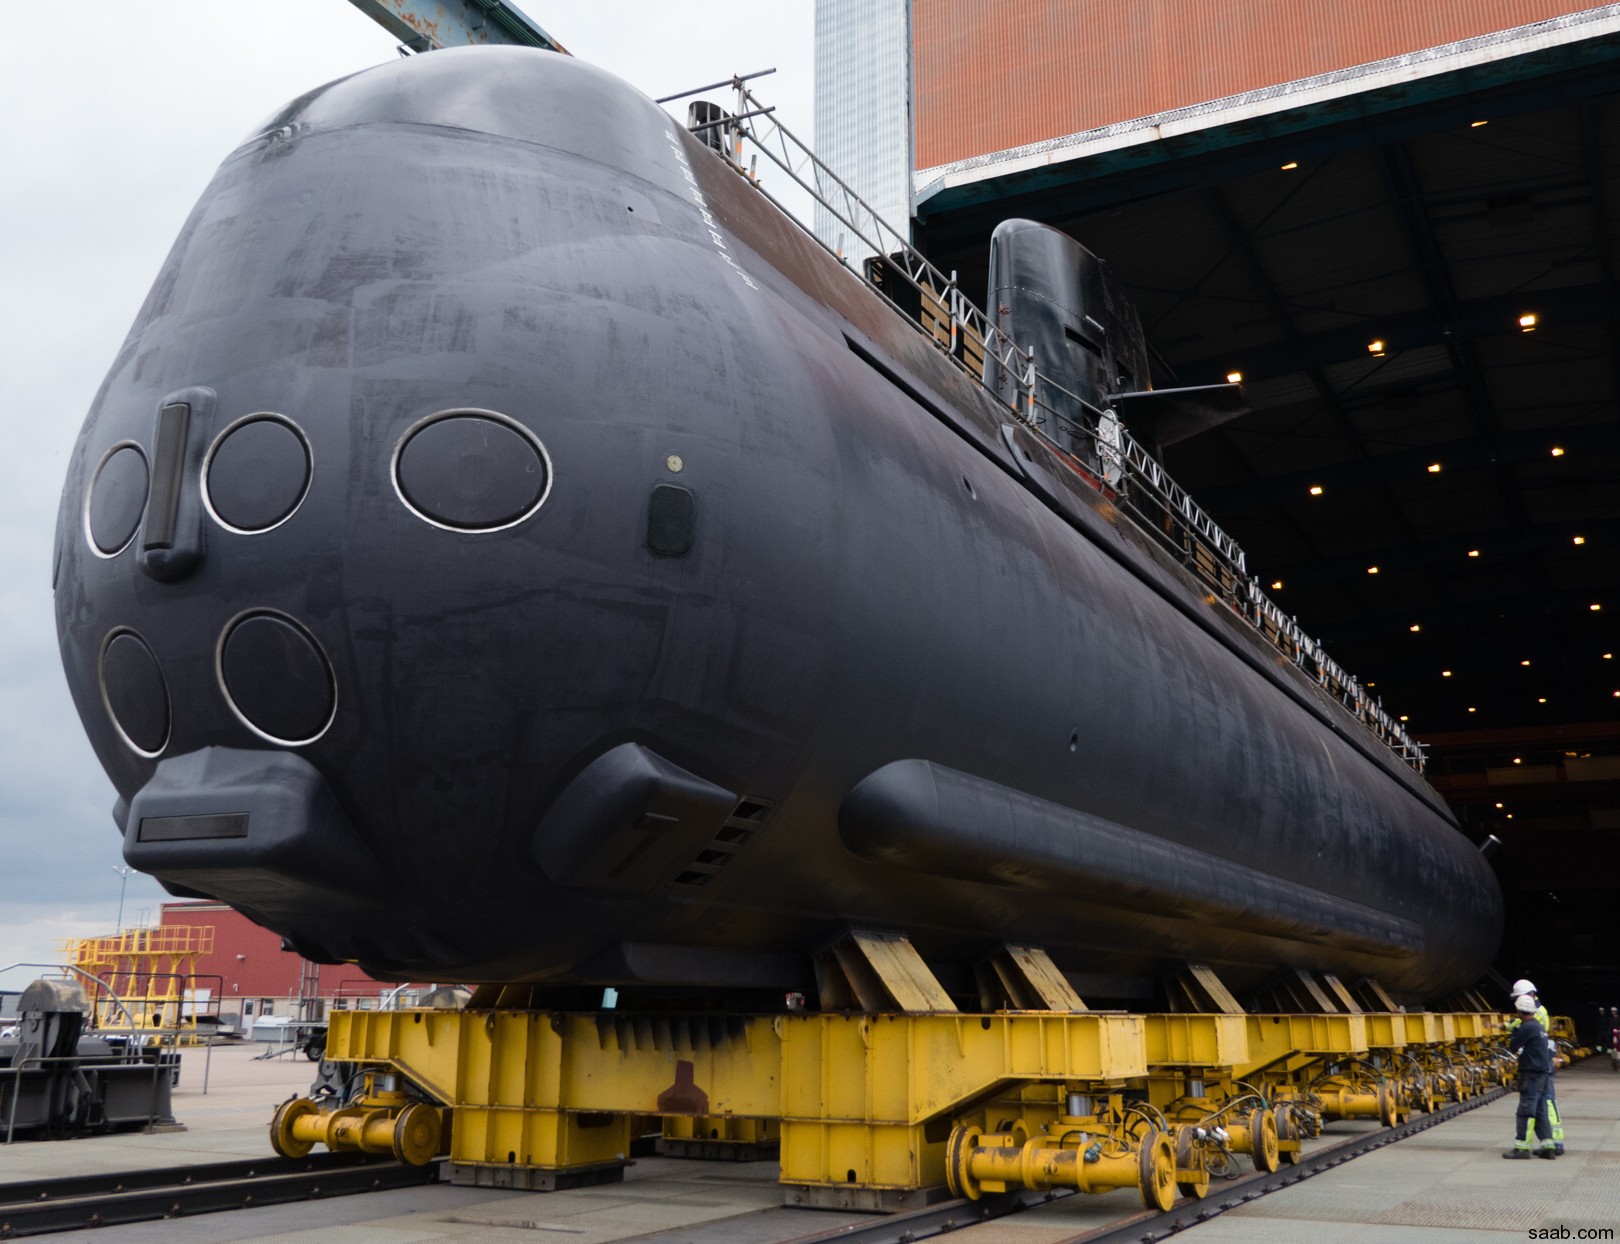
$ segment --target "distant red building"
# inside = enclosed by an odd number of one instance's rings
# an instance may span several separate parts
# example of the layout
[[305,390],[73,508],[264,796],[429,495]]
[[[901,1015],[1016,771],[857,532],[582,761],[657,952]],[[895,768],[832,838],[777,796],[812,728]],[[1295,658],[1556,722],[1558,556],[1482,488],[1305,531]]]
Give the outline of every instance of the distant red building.
[[159,928],[213,927],[213,951],[198,957],[195,971],[197,989],[218,998],[221,1017],[287,1015],[293,1010],[306,969],[316,982],[312,991],[328,1008],[332,1006],[373,1007],[379,995],[395,988],[395,983],[378,981],[352,965],[311,965],[293,951],[283,950],[279,935],[259,926],[225,904],[211,901],[177,901],[162,904]]

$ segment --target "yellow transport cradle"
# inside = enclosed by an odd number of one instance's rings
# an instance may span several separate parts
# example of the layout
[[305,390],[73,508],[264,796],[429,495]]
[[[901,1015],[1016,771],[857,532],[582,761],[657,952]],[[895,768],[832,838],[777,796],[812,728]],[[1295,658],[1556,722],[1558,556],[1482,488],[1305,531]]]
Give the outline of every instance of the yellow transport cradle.
[[1219,1013],[1132,1014],[1088,1011],[1072,991],[1045,990],[1072,1008],[959,1013],[940,989],[933,1010],[728,1016],[496,1009],[334,1013],[326,1053],[358,1088],[347,1101],[295,1099],[279,1108],[270,1129],[278,1153],[302,1157],[314,1145],[386,1153],[417,1163],[447,1151],[455,1183],[544,1190],[619,1177],[636,1139],[661,1119],[663,1153],[759,1156],[779,1143],[780,1179],[789,1204],[874,1210],[909,1209],[952,1194],[971,1198],[1018,1189],[1064,1188],[1093,1193],[1134,1186],[1146,1207],[1168,1209],[1178,1193],[1199,1197],[1240,1158],[1264,1171],[1298,1159],[1301,1140],[1336,1118],[1370,1118],[1388,1124],[1502,1082],[1512,1069],[1501,1053],[1502,1018],[1489,1012],[1427,1013],[1243,1014],[1221,989]]

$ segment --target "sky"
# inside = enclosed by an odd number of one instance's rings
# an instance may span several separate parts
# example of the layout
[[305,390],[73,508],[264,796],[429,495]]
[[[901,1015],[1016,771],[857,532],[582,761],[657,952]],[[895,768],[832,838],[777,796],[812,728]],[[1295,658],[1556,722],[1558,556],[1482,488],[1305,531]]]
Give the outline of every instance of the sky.
[[[344,0],[280,0],[261,6],[234,0],[96,0],[58,12],[50,5],[0,46],[0,368],[0,938],[0,970],[16,962],[58,962],[61,939],[113,931],[124,889],[120,840],[110,814],[115,795],[86,741],[68,693],[57,651],[50,579],[55,517],[69,454],[89,405],[186,215],[225,156],[280,105],[320,83],[395,58],[397,41]],[[654,98],[773,66],[778,74],[754,85],[787,127],[808,140],[813,131],[813,0],[711,0],[700,8],[657,0],[522,0],[521,8],[575,55],[611,70]],[[124,923],[153,922],[166,895],[153,879],[133,873],[123,895]],[[20,989],[37,971],[0,971],[0,989]]]

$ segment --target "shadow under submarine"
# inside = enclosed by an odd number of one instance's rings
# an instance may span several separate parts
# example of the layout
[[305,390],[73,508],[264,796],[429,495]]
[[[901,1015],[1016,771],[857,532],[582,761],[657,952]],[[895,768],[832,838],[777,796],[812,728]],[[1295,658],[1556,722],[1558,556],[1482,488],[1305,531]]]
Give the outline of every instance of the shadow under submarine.
[[[1434,792],[1380,740],[1202,585],[1047,439],[1036,435],[722,159],[630,86],[576,59],[513,47],[434,51],[343,78],[295,100],[225,161],[186,223],[86,419],[64,485],[54,575],[61,654],[81,719],[116,789],[126,859],[179,894],[224,899],[316,961],[354,961],[384,978],[802,989],[811,951],[851,925],[904,931],[949,985],[1002,939],[1036,942],[1095,992],[1203,961],[1239,990],[1293,965],[1376,979],[1402,999],[1435,999],[1478,978],[1498,945],[1502,903],[1493,875]],[[1009,221],[995,235],[991,280],[1004,329],[1041,344],[1041,367],[1101,399],[1147,366],[1137,317],[1090,253],[1045,226]]]

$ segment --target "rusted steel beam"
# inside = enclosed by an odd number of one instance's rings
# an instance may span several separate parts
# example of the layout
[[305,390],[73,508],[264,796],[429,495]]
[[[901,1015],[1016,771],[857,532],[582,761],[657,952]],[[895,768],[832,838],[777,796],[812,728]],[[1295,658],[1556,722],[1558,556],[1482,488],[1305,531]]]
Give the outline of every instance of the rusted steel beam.
[[349,0],[353,5],[416,52],[447,47],[504,44],[535,47],[568,55],[567,49],[513,4],[498,0]]

